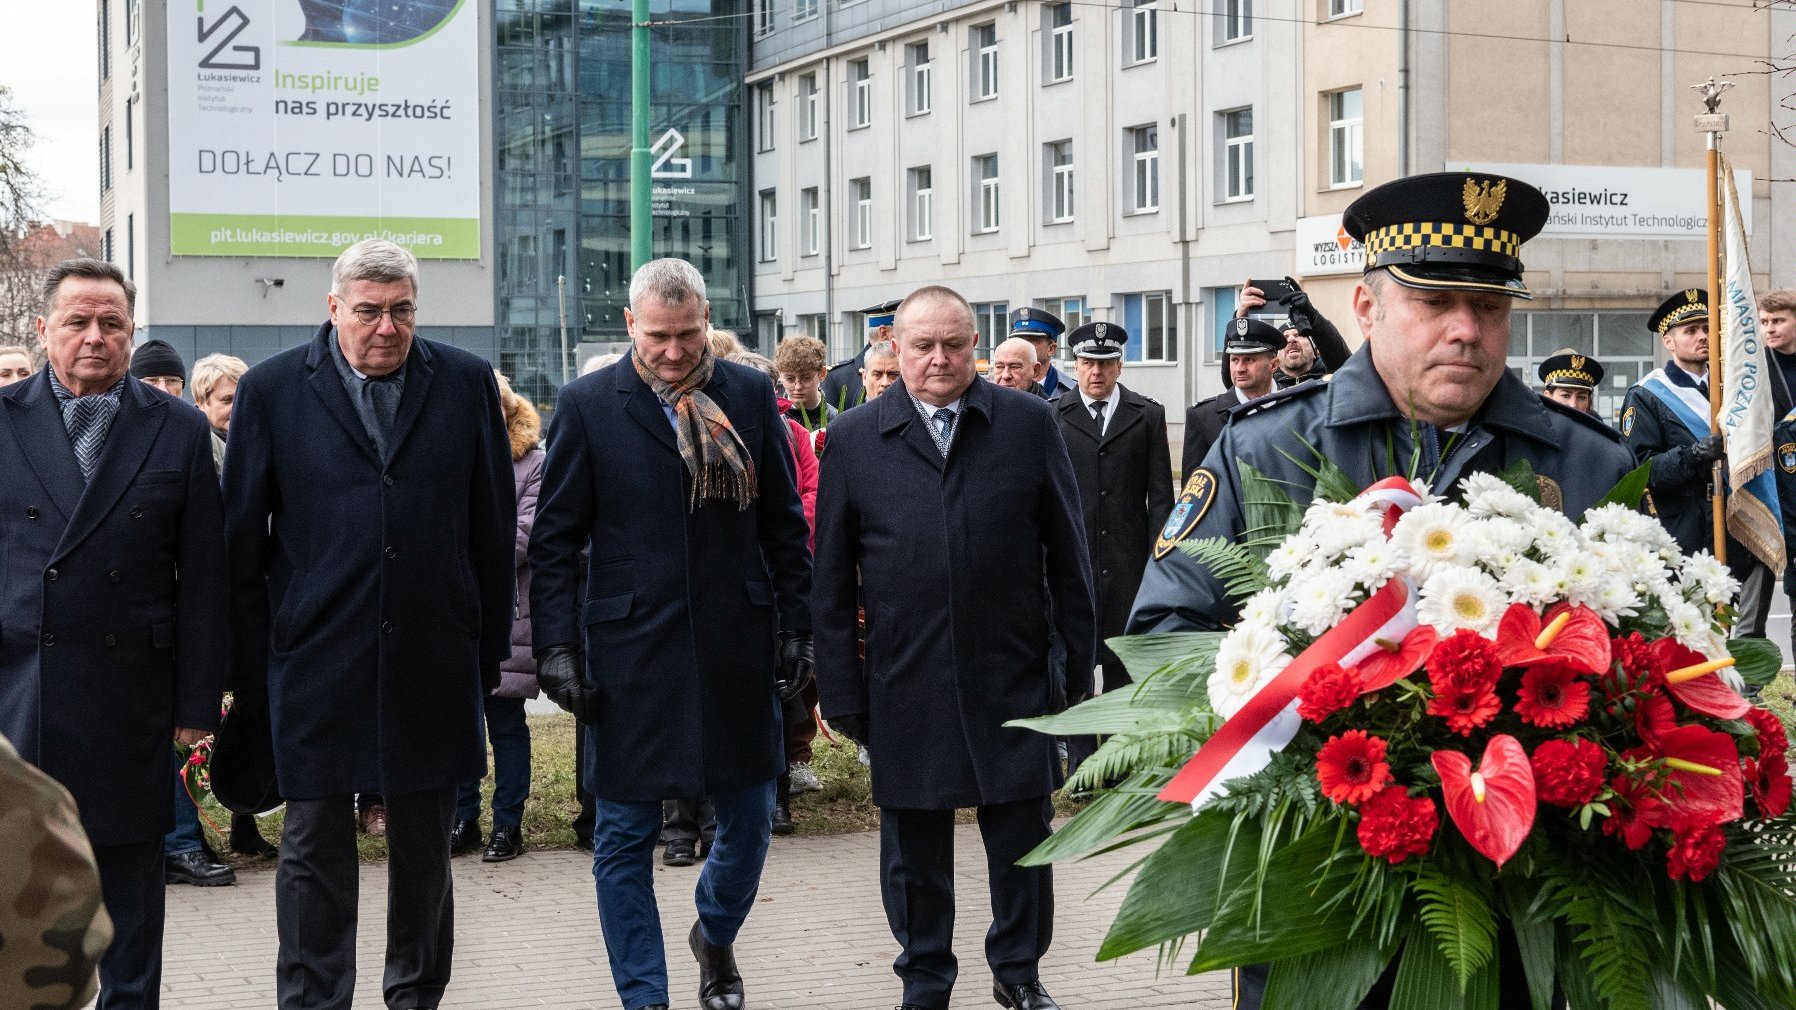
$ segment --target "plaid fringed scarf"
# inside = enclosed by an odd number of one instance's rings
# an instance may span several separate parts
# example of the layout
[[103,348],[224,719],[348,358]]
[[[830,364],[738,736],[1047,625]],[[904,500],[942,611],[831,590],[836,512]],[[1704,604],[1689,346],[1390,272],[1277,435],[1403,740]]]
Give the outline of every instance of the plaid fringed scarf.
[[756,496],[755,464],[723,409],[702,391],[713,375],[716,359],[708,349],[693,370],[677,384],[668,383],[653,373],[635,353],[630,356],[638,374],[659,399],[674,409],[678,450],[692,476],[691,510],[695,512],[703,500],[734,501],[740,512],[748,508]]

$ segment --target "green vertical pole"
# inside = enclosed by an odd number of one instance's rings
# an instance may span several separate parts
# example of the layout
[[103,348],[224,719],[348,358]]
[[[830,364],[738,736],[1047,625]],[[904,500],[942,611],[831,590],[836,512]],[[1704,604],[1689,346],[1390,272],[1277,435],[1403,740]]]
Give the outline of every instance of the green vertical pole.
[[649,0],[632,0],[632,143],[630,159],[630,197],[631,263],[633,271],[652,259],[651,159],[649,135],[650,100],[650,47],[648,23],[650,18]]

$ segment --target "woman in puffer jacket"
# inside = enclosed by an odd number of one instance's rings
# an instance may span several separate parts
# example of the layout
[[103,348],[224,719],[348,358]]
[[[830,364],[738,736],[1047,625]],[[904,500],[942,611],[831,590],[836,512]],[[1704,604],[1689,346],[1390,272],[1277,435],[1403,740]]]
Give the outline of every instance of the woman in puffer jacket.
[[[531,747],[524,700],[538,696],[529,607],[530,574],[527,561],[527,549],[535,517],[545,454],[540,447],[541,419],[533,404],[513,391],[503,375],[497,375],[510,440],[517,502],[517,523],[514,549],[515,597],[510,658],[501,664],[502,683],[485,700],[485,721],[493,752],[494,791],[492,799],[493,831],[483,853],[483,862],[500,862],[515,858],[522,853],[521,821],[531,779]],[[461,786],[451,837],[451,853],[471,852],[481,847],[479,779]]]

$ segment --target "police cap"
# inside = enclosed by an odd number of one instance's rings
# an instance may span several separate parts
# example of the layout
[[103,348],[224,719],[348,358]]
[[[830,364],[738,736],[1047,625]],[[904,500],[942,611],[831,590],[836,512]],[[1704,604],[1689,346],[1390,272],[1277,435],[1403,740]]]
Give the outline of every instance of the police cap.
[[1085,324],[1073,330],[1067,338],[1075,357],[1096,360],[1113,360],[1122,358],[1128,335],[1122,326],[1104,321]]
[[1044,309],[1024,305],[1008,314],[1009,336],[1037,340],[1049,340],[1057,342],[1066,329],[1065,323],[1056,315]]
[[1285,348],[1286,340],[1280,330],[1262,320],[1239,316],[1229,322],[1225,337],[1224,351],[1228,354],[1246,354],[1275,353]]
[[1707,321],[1709,313],[1706,290],[1699,288],[1680,290],[1662,303],[1648,319],[1648,328],[1661,337],[1674,327],[1697,320]]
[[1402,178],[1377,187],[1355,200],[1344,213],[1343,224],[1349,235],[1365,244],[1367,272],[1383,268],[1397,282],[1411,288],[1480,291],[1531,299],[1523,278],[1524,267],[1519,257],[1522,244],[1539,233],[1549,216],[1549,202],[1538,189],[1520,180],[1486,173],[1444,172]]
[[902,299],[895,299],[870,306],[860,311],[866,318],[865,324],[867,329],[874,329],[881,326],[891,325],[894,320],[896,310],[901,303]]
[[1597,359],[1576,352],[1568,348],[1556,352],[1541,362],[1538,368],[1538,374],[1545,388],[1567,388],[1594,391],[1605,374],[1605,368]]

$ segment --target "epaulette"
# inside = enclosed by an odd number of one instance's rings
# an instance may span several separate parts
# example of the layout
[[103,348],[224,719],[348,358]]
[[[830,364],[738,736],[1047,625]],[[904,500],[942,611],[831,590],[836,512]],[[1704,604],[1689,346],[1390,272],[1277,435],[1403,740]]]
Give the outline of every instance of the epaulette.
[[856,367],[856,358],[850,358],[839,362],[829,367],[828,371],[833,371],[847,367]]
[[1310,380],[1277,390],[1264,396],[1247,401],[1230,408],[1228,416],[1231,422],[1239,417],[1248,415],[1258,410],[1286,400],[1305,397],[1328,388],[1326,376],[1324,379]]
[[1545,405],[1563,415],[1569,417],[1619,443],[1624,442],[1621,432],[1610,426],[1597,417],[1552,399],[1542,396],[1541,400]]

